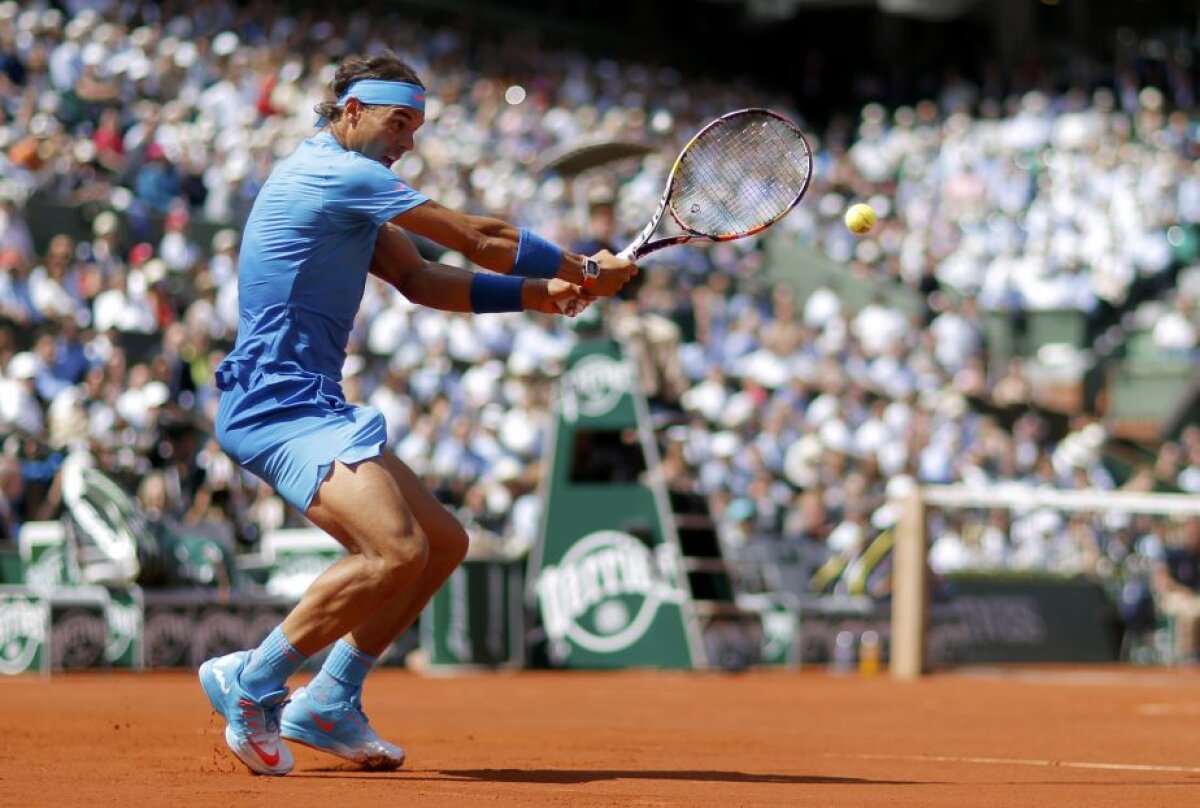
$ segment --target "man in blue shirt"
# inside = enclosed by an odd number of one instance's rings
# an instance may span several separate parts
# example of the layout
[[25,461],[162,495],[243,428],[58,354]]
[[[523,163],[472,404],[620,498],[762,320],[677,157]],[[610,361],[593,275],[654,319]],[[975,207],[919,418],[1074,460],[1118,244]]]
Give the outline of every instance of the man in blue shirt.
[[[533,311],[574,316],[596,297],[614,295],[638,270],[634,264],[604,251],[591,258],[563,250],[531,232],[497,219],[450,211],[399,180],[389,167],[414,146],[414,135],[424,122],[425,88],[411,68],[391,53],[345,60],[331,81],[334,100],[317,106],[322,129],[277,166],[257,196],[242,238],[239,278],[240,323],[236,345],[216,371],[220,398],[215,432],[223,449],[346,547],[349,553],[314,582],[297,606],[258,648],[209,660],[200,667],[200,680],[213,707],[227,719],[226,742],[254,773],[281,775],[291,770],[294,760],[281,736],[374,768],[398,768],[405,752],[375,735],[361,709],[362,682],[378,656],[407,628],[466,555],[467,533],[402,460],[387,452],[384,420],[378,409],[347,404],[340,384],[347,343],[369,270],[418,304],[455,312]],[[488,273],[431,263],[421,258],[406,230],[458,252]],[[335,644],[318,676],[288,700],[287,678],[331,642]]]

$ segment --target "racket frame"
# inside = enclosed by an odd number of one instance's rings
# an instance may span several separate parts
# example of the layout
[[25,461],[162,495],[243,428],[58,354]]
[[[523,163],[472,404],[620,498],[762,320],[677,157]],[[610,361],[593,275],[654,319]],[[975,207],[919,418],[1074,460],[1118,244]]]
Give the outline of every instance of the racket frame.
[[[628,260],[636,260],[665,248],[698,240],[721,242],[739,239],[760,233],[780,220],[798,204],[808,189],[812,176],[812,151],[808,140],[793,122],[771,110],[763,108],[746,108],[727,113],[713,120],[697,132],[681,150],[671,168],[666,185],[654,214],[644,229],[618,256]],[[713,235],[701,233],[683,225],[670,203],[670,198],[680,164],[692,145],[712,129],[722,124],[729,119],[751,113],[766,114],[783,122],[795,131],[807,157],[809,169],[799,191],[791,203],[772,219],[750,230],[738,233]],[[669,209],[674,222],[685,232],[653,241],[649,240],[660,223],[664,212]]]

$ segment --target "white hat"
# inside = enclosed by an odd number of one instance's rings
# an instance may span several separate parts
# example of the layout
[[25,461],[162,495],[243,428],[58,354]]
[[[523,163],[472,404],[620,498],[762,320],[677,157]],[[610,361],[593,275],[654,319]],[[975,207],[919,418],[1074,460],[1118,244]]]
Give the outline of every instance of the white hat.
[[1070,435],[1060,443],[1054,457],[1068,468],[1078,470],[1091,468],[1098,460],[1096,450],[1090,448],[1075,435]]
[[115,213],[111,211],[103,211],[98,214],[93,222],[93,233],[97,236],[103,236],[115,233],[119,226],[119,221]]
[[238,49],[240,42],[237,34],[230,31],[224,31],[216,36],[213,40],[212,45],[212,50],[216,55],[223,56],[228,56]]
[[101,44],[97,42],[90,42],[83,47],[81,54],[81,60],[84,65],[89,66],[97,66],[103,62],[107,53],[107,49]]
[[173,55],[173,59],[174,63],[177,67],[186,69],[192,66],[196,60],[197,54],[195,45],[191,42],[185,42],[178,47]]
[[151,285],[163,280],[167,274],[167,264],[161,259],[155,258],[149,260],[143,265],[142,270],[146,283]]
[[1080,431],[1079,436],[1080,442],[1089,449],[1096,450],[1100,449],[1104,444],[1107,438],[1107,433],[1105,427],[1099,423],[1091,423],[1086,426]]
[[212,241],[212,249],[217,252],[235,247],[238,242],[238,235],[237,231],[231,228],[223,228],[214,235]]
[[508,512],[511,507],[513,500],[511,493],[505,488],[497,486],[492,486],[488,488],[485,498],[488,511],[493,514],[503,514]]
[[479,424],[485,428],[490,429],[499,429],[503,421],[503,412],[499,405],[491,403],[484,406],[480,411]]
[[160,381],[152,381],[145,384],[142,389],[142,402],[146,408],[154,408],[162,406],[170,400],[170,392],[168,386],[164,383]]
[[37,371],[39,362],[33,353],[27,351],[23,351],[14,355],[10,361],[7,369],[9,377],[14,380],[29,379],[35,378]]
[[740,446],[741,442],[735,433],[728,431],[721,431],[713,434],[710,444],[710,450],[714,456],[724,458],[732,457],[736,453]]
[[490,476],[499,483],[506,483],[519,479],[521,475],[521,465],[516,459],[510,456],[503,456],[494,463],[491,469]]
[[876,528],[880,530],[885,530],[895,525],[899,516],[899,510],[898,506],[891,502],[887,502],[875,510],[871,516],[871,524]]
[[798,488],[807,488],[815,482],[817,477],[815,468],[806,455],[804,445],[798,440],[790,446],[785,455],[783,467],[785,476],[789,482]]
[[900,474],[891,478],[886,485],[886,495],[889,500],[894,500],[903,499],[917,489],[917,481],[912,477],[905,474]]
[[844,454],[852,453],[853,445],[849,430],[841,420],[836,418],[832,418],[822,423],[818,430],[818,436],[821,444],[830,450]]

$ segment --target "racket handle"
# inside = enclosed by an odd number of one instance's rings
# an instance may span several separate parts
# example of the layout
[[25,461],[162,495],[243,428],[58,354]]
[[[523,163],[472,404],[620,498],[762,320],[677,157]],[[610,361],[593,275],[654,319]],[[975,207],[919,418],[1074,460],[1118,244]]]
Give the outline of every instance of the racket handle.
[[556,306],[562,314],[568,317],[573,318],[579,315],[589,307],[590,303],[577,300],[569,301],[556,301]]

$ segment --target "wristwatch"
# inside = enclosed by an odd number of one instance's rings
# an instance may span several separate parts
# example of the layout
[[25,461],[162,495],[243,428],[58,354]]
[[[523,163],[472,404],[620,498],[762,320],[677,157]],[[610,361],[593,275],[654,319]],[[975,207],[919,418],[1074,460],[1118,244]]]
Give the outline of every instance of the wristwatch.
[[598,279],[600,274],[600,269],[597,261],[590,257],[585,257],[583,262],[582,271],[582,288],[588,289],[590,285]]

